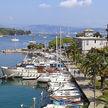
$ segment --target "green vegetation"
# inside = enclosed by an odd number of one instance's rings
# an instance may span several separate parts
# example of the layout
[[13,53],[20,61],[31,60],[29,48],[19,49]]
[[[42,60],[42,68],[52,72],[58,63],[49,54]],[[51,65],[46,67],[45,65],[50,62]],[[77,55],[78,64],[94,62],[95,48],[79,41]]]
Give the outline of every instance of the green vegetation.
[[98,97],[97,100],[97,105],[102,104],[103,104],[108,107],[108,93],[107,95],[103,95]]
[[82,61],[81,54],[81,50],[76,42],[72,40],[70,43],[70,44],[66,49],[66,50],[68,57],[70,57],[73,61],[74,62],[76,63],[74,64],[80,63]]
[[[67,38],[63,37],[62,40],[61,45],[63,46],[64,43],[69,43],[74,39],[72,38]],[[56,47],[56,38],[54,39],[50,42],[49,43],[49,48],[54,47]],[[60,46],[60,38],[57,39],[58,46]]]
[[96,84],[95,82],[96,86],[96,88],[100,88],[101,84],[100,81],[96,80]]
[[[95,90],[96,88],[101,90],[103,94],[103,95],[97,98],[97,104],[105,104],[103,105],[108,106],[108,80],[107,82],[106,78],[108,75],[108,47],[101,49],[94,49],[94,48],[89,51],[87,55],[83,55],[81,54],[81,50],[77,43],[76,42],[72,40],[69,45],[66,49],[67,54],[69,58],[71,58],[76,65],[80,67],[80,69],[84,74],[84,75],[89,77],[91,80],[91,84],[94,89],[94,98],[96,97]],[[96,33],[95,35],[97,38],[98,33]],[[96,78],[98,77],[96,76],[100,77],[100,80]],[[81,35],[83,35],[82,33]]]
[[101,37],[103,36],[99,33],[101,32],[96,32],[94,35],[94,37]]
[[29,31],[18,30],[14,29],[6,28],[0,28],[0,35],[27,35],[32,33]]
[[36,49],[40,49],[44,48],[44,44],[39,43],[41,44],[35,43],[37,44],[31,43],[27,46],[29,50],[30,49],[34,49],[32,50]]
[[75,37],[82,37],[86,35],[83,33],[79,33],[75,35],[77,36]]

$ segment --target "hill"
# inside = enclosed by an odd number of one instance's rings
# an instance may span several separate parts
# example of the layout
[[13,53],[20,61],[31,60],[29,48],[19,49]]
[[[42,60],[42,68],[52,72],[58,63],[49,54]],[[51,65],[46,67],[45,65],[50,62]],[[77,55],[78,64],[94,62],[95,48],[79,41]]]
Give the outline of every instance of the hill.
[[31,34],[31,31],[18,30],[9,28],[0,28],[0,35],[26,35]]

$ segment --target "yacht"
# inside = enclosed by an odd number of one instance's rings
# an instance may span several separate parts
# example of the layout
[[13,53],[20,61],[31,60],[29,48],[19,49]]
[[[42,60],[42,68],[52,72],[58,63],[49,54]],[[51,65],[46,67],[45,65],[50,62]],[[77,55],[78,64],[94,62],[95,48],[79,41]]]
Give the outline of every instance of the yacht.
[[38,74],[37,69],[37,68],[31,66],[21,67],[7,67],[1,66],[1,69],[4,76],[9,76],[20,77],[33,76]]

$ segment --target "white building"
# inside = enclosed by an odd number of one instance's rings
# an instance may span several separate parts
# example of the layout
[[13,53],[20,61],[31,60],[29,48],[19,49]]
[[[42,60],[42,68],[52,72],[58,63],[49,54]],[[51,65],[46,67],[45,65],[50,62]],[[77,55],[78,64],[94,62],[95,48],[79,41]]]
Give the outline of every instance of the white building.
[[[106,46],[107,40],[106,38],[94,37],[93,36],[93,30],[89,29],[88,30],[86,29],[85,33],[87,33],[84,37],[75,37],[74,39],[79,45],[79,47],[81,47],[83,55],[84,54],[85,54],[90,50],[92,49],[90,48],[104,48]],[[89,30],[90,30],[90,31],[89,32]],[[84,32],[84,31],[83,30],[83,32]],[[86,31],[87,31],[88,32],[86,32]]]

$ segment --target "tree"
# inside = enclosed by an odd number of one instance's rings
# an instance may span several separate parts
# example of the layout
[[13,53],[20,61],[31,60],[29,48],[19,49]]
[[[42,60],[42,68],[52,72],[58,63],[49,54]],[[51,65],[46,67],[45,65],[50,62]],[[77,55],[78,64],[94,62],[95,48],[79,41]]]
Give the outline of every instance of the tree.
[[99,49],[92,48],[89,52],[90,53],[94,53],[94,52],[99,54],[103,60],[104,61],[100,64],[100,68],[98,74],[101,78],[100,82],[101,80],[101,88],[105,87],[104,86],[104,83],[105,79],[108,74],[108,67],[107,54],[106,50],[105,49],[107,48]]
[[108,107],[108,95],[101,95],[103,96],[99,96],[97,99],[97,105],[102,104],[103,104]]
[[103,62],[103,57],[98,53],[92,52],[94,53],[88,53],[81,67],[83,69],[84,69],[85,74],[89,76],[91,79],[92,84],[94,87],[94,108],[95,108],[95,99],[96,95],[95,97],[96,83],[95,85],[96,79],[96,75],[100,72],[101,66]]
[[81,57],[79,57],[81,53],[81,51],[78,45],[75,41],[71,41],[70,45],[66,48],[66,53],[67,51],[68,57],[70,55],[75,63],[77,63],[77,61],[75,60],[77,60]]
[[94,35],[94,37],[101,37],[103,36],[99,33],[101,32],[96,32]]
[[83,33],[80,33],[76,34],[76,37],[84,37],[86,35]]
[[[67,38],[63,37],[62,40],[61,45],[62,47],[64,43],[69,43],[74,39],[72,38]],[[56,38],[54,39],[53,40],[49,42],[49,47],[56,47]],[[58,46],[60,46],[60,38],[57,39]]]

